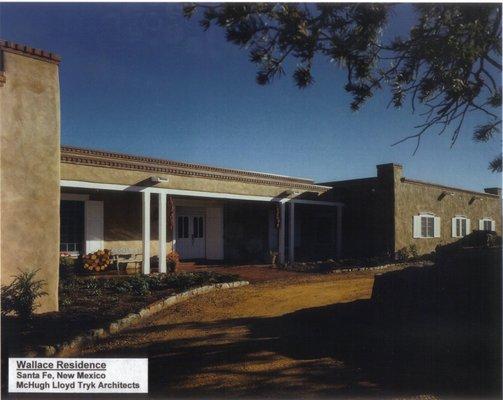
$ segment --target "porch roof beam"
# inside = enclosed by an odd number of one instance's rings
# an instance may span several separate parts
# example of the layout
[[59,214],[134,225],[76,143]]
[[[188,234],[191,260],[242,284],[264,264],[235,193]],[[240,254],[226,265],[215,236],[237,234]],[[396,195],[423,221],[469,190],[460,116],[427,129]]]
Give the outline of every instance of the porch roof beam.
[[90,182],[70,180],[60,180],[60,187],[90,189],[97,189],[117,191],[142,192],[158,193],[170,195],[174,195],[205,198],[226,199],[271,202],[280,202],[278,203],[293,202],[299,204],[324,205],[327,206],[343,206],[343,203],[337,202],[298,199],[292,198],[283,198],[268,196],[246,195],[214,192],[196,191],[164,188],[129,185]]

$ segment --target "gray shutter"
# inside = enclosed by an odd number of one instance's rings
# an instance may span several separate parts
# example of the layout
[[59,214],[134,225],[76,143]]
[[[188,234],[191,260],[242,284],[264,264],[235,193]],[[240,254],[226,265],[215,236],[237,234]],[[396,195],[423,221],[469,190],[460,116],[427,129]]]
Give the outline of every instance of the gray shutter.
[[471,233],[471,224],[470,219],[466,219],[466,233],[467,235]]
[[453,238],[457,237],[456,230],[456,218],[452,218],[452,236]]
[[491,222],[491,229],[492,231],[496,231],[495,221],[493,219]]

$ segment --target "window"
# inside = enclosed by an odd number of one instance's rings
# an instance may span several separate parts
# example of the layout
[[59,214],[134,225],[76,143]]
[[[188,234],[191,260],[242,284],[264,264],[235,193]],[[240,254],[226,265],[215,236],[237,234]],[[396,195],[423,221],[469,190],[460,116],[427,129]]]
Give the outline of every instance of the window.
[[60,204],[60,251],[72,253],[78,253],[83,250],[84,234],[84,202],[80,201],[69,201],[63,200]]
[[203,226],[203,217],[194,217],[193,220],[193,237],[196,238],[203,238],[204,236],[203,231],[204,233]]
[[432,214],[428,213],[422,213],[413,217],[413,238],[431,238],[440,237],[440,218]]
[[422,216],[421,219],[421,237],[434,237],[434,217],[432,216]]
[[470,233],[470,220],[463,216],[457,216],[452,219],[452,237],[456,237],[458,238],[463,237]]
[[177,222],[177,234],[178,238],[188,238],[189,234],[189,220],[187,216],[179,216]]
[[479,221],[479,230],[488,231],[494,231],[496,230],[495,226],[495,222],[493,219],[489,218],[484,218],[480,220]]

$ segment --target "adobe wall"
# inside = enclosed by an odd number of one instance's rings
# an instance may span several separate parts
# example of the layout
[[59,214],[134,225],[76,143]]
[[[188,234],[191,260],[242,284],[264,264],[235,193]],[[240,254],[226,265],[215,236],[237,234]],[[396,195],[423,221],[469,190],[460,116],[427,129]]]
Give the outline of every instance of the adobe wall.
[[[235,181],[203,178],[199,177],[171,175],[164,173],[160,175],[168,177],[168,182],[162,182],[155,185],[154,187],[186,190],[203,191],[246,195],[267,196],[278,196],[285,192],[289,188],[288,185],[282,186],[264,185]],[[61,179],[100,183],[111,183],[115,184],[145,186],[150,177],[157,174],[150,172],[146,172],[84,165],[61,162]]]
[[59,208],[60,192],[59,188],[60,170],[60,104],[58,64],[15,52],[5,51],[3,41],[0,48],[3,53],[5,83],[0,87],[1,175],[0,205],[1,211],[1,245],[0,252],[2,285],[10,283],[13,275],[18,274],[18,269],[42,269],[36,276],[46,282],[44,289],[48,294],[39,300],[41,306],[36,312],[58,311],[59,247]]
[[334,187],[330,191],[330,199],[344,203],[342,214],[342,251],[343,257],[356,257],[384,255],[394,250],[393,199],[393,186],[386,183],[385,178],[380,177],[352,180],[327,183]]
[[[103,220],[104,229],[104,248],[111,249],[124,248],[135,249],[142,253],[142,194],[137,192],[125,192],[101,190],[98,191],[90,190],[63,188],[61,193],[70,193],[89,194],[89,200],[103,201],[104,221]],[[151,194],[150,224],[151,256],[158,255],[158,194]],[[192,199],[188,199],[174,198],[174,207],[196,207],[223,206],[224,202],[220,200]],[[167,207],[167,223],[166,252],[169,253],[172,249],[173,230],[169,226],[169,204]]]
[[[430,253],[440,244],[447,244],[458,239],[452,237],[452,218],[457,215],[463,215],[471,220],[471,230],[478,230],[479,219],[488,218],[495,220],[497,233],[501,236],[501,196],[492,194],[452,188],[439,185],[420,182],[404,178],[401,165],[388,163],[377,166],[377,177],[324,183],[334,188],[324,195],[328,199],[344,203],[342,223],[343,239],[343,257],[351,257],[393,255],[399,250],[414,244],[420,254]],[[440,238],[413,238],[413,216],[423,212],[432,213],[441,218]],[[440,196],[445,192],[453,193],[452,195]]]
[[[434,251],[436,246],[440,244],[445,244],[458,240],[452,237],[452,218],[457,215],[463,215],[470,219],[471,230],[478,230],[479,219],[487,217],[496,221],[496,231],[501,236],[501,200],[500,196],[461,190],[456,190],[439,186],[408,181],[407,179],[399,179],[396,187],[395,224],[396,235],[395,244],[395,251],[412,244],[416,245],[420,254],[428,253]],[[440,238],[413,238],[413,216],[421,212],[427,212],[432,213],[441,218]],[[443,192],[448,192],[453,194],[441,196]]]

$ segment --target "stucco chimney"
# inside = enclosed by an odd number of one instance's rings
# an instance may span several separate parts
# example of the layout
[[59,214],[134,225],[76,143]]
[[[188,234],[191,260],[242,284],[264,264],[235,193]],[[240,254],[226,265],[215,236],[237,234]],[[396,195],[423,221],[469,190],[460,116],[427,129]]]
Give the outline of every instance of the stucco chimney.
[[60,247],[59,243],[60,231],[60,120],[59,57],[52,53],[0,39],[0,53],[2,53],[2,69],[0,73],[0,130],[2,138],[0,149],[1,166],[0,173],[1,188],[0,193],[0,229],[2,237],[0,244],[1,285],[11,284],[14,275],[19,273],[18,267],[24,271],[38,269],[35,279],[44,281],[44,290],[47,295],[41,298],[36,312],[49,312],[58,310],[58,296]]
[[494,187],[492,188],[485,188],[484,191],[486,193],[497,195],[501,197],[502,191],[502,189],[498,187]]
[[402,165],[393,163],[383,164],[377,165],[377,178],[383,182],[387,182],[387,181],[391,182],[396,181],[401,179],[403,175],[403,169]]

